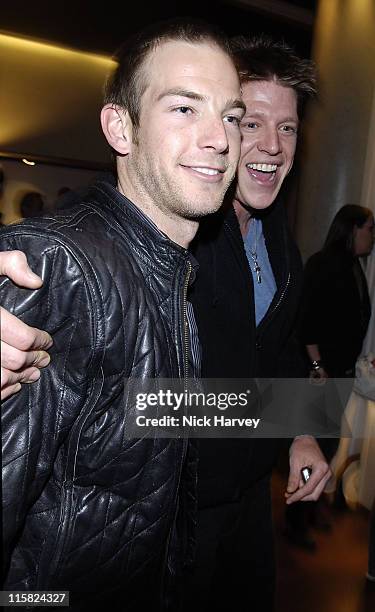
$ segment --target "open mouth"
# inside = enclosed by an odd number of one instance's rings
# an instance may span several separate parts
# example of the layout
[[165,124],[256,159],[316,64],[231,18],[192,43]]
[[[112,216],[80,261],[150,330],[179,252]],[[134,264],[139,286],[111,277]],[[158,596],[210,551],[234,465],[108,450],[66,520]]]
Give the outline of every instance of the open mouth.
[[278,165],[274,164],[255,163],[250,163],[245,165],[249,173],[249,174],[259,182],[262,183],[268,183],[274,181]]

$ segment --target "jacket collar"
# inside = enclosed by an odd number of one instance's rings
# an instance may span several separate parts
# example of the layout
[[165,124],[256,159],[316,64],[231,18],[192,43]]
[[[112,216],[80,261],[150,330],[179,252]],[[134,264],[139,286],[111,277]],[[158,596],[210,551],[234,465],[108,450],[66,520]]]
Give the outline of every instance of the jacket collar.
[[100,214],[110,210],[112,225],[115,221],[118,230],[126,235],[126,239],[132,244],[140,259],[146,262],[160,274],[166,277],[173,275],[177,267],[184,265],[189,258],[188,251],[173,241],[160,230],[134,203],[120,193],[113,184],[104,180],[95,182],[90,190],[86,201],[91,204],[98,204]]

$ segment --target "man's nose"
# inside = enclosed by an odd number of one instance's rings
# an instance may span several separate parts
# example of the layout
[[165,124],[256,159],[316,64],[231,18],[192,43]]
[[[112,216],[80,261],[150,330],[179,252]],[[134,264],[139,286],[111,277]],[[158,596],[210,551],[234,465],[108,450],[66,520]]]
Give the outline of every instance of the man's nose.
[[224,123],[221,117],[216,119],[211,117],[204,122],[200,127],[200,131],[198,139],[198,145],[202,148],[207,148],[215,150],[218,153],[226,153],[229,148],[228,136],[225,127]]
[[269,128],[262,133],[262,137],[258,145],[258,149],[261,151],[267,152],[268,154],[273,155],[280,153],[281,149],[280,140],[280,136],[277,128]]

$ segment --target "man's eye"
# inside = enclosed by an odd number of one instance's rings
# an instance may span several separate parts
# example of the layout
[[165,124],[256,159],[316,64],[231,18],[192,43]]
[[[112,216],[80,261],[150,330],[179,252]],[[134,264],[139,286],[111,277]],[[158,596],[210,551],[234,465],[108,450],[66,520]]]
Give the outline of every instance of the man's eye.
[[297,127],[290,125],[285,125],[281,127],[281,129],[283,132],[296,134],[297,132]]
[[258,124],[254,122],[244,122],[241,127],[252,130],[257,128],[258,126]]
[[240,119],[236,116],[229,115],[225,117],[224,116],[224,121],[225,121],[232,124],[239,126],[240,122]]
[[187,114],[193,111],[192,110],[190,107],[185,106],[181,106],[174,109],[174,111],[178,113],[185,114]]

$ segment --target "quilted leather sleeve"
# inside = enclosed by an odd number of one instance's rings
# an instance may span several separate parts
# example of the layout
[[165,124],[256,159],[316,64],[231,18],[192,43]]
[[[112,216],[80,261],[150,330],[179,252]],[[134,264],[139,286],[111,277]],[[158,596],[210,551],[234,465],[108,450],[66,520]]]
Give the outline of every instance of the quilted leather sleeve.
[[[68,453],[74,452],[73,439],[77,437],[89,412],[95,405],[101,384],[100,377],[100,366],[104,342],[101,333],[100,304],[93,304],[90,288],[90,272],[71,250],[52,238],[44,231],[16,226],[8,229],[0,235],[0,250],[19,249],[26,252],[31,268],[43,278],[43,287],[37,291],[18,288],[4,277],[0,285],[0,303],[28,324],[47,330],[53,336],[54,344],[51,350],[51,364],[41,372],[40,380],[30,385],[23,385],[20,392],[3,403],[2,412],[3,456],[3,514],[4,564],[6,568],[15,543],[22,532],[26,515],[44,513],[44,518],[55,510],[62,496],[66,477],[64,470]],[[48,480],[53,481],[54,495],[46,495],[44,489]],[[43,490],[42,509],[40,498]]]

